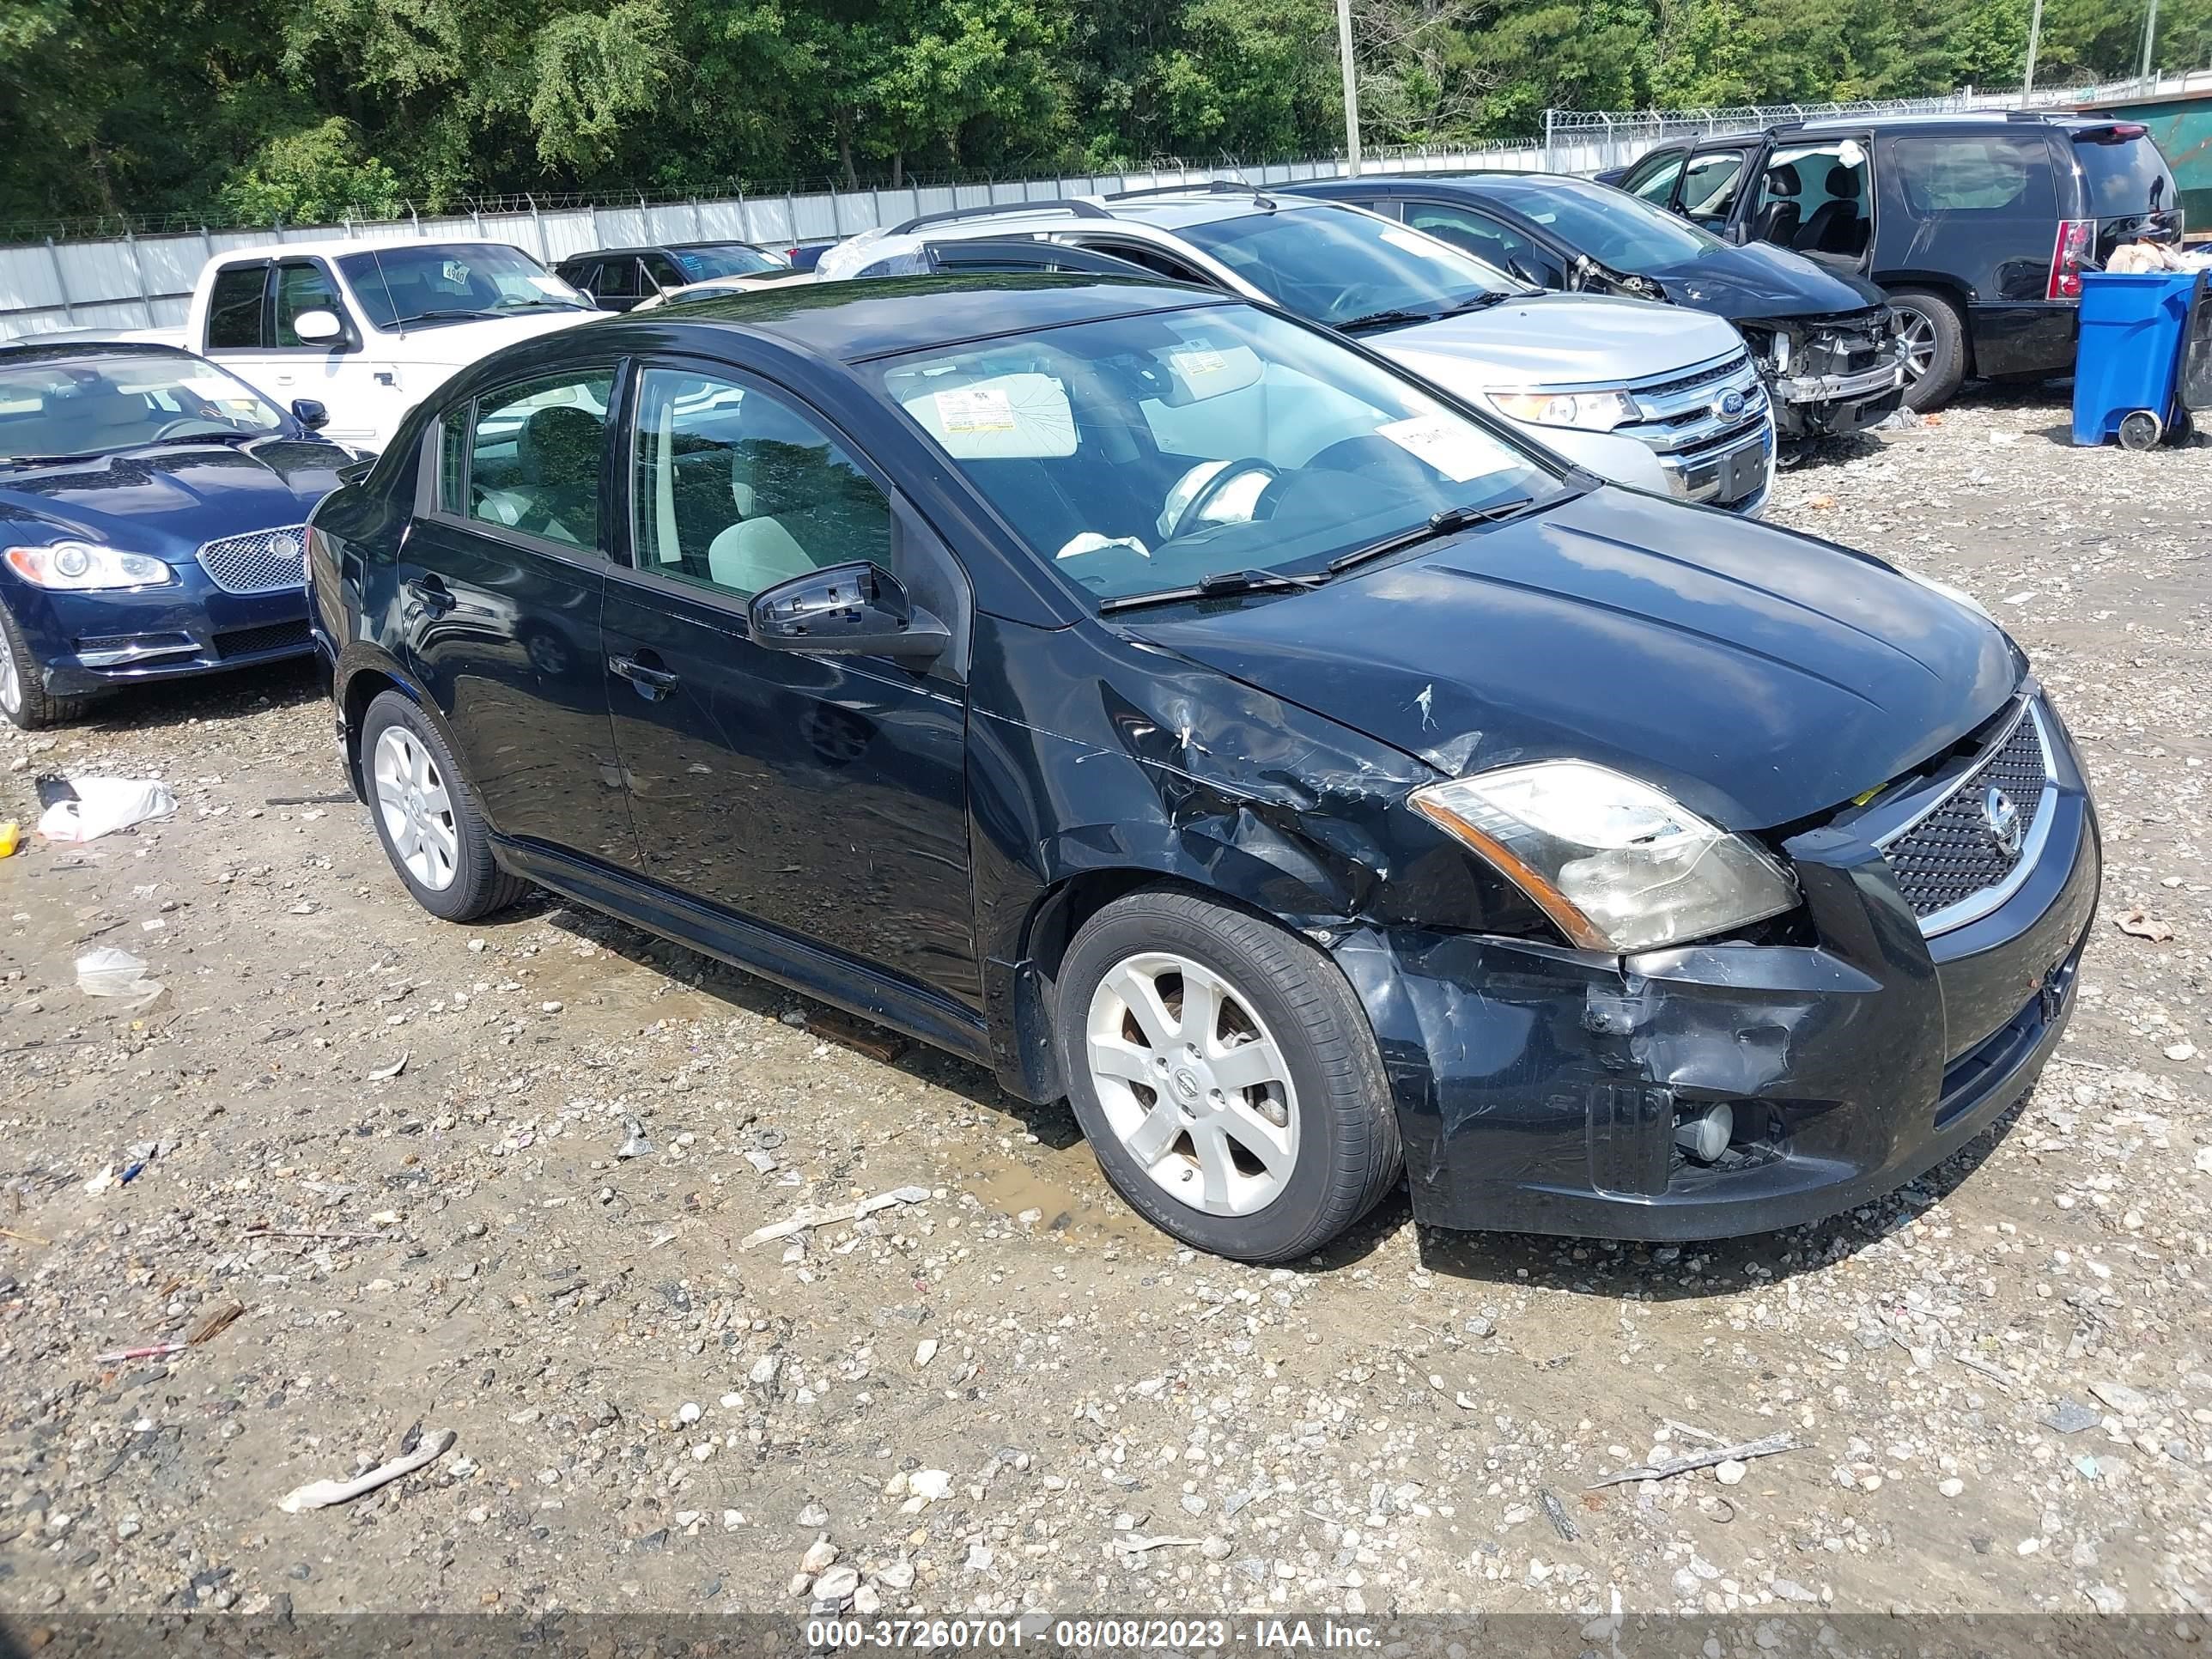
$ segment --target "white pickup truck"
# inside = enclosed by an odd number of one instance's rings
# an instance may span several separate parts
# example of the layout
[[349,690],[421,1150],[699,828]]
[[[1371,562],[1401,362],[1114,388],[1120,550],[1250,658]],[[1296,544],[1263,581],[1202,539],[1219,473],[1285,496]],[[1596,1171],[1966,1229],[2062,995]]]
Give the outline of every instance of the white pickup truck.
[[602,315],[591,301],[517,247],[491,241],[379,242],[331,240],[285,243],[225,252],[209,261],[196,286],[182,343],[242,378],[281,404],[312,399],[328,411],[325,435],[358,447],[379,451],[390,441],[404,413],[450,375],[501,346]]

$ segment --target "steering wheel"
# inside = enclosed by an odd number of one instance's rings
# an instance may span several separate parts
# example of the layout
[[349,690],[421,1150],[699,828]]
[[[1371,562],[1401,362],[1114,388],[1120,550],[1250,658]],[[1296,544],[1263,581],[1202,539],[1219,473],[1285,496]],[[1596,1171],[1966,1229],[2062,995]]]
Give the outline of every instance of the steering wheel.
[[1218,470],[1183,507],[1172,525],[1167,540],[1172,541],[1195,529],[1200,522],[1203,510],[1222,494],[1231,483],[1256,473],[1264,474],[1269,485],[1281,477],[1281,470],[1262,458],[1253,457],[1234,461]]
[[169,421],[158,429],[155,435],[156,441],[174,435],[183,435],[183,428],[204,428],[216,435],[235,430],[225,423],[204,417],[188,416]]

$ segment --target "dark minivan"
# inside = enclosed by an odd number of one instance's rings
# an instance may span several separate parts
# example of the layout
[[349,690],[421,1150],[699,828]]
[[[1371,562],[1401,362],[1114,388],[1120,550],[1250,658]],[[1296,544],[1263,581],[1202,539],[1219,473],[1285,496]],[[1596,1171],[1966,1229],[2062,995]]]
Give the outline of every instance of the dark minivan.
[[1983,1133],[2030,1086],[2066,1023],[2100,882],[2096,819],[2069,737],[2014,643],[1973,603],[1870,556],[1598,481],[1352,340],[1267,307],[1150,278],[969,273],[775,289],[599,322],[495,353],[432,392],[368,477],[326,501],[310,525],[313,606],[346,768],[407,890],[449,921],[489,915],[536,883],[969,1058],[1022,1101],[1069,1099],[1106,1176],[1136,1212],[1200,1249],[1261,1261],[1315,1251],[1407,1176],[1420,1222],[1662,1239],[1717,1237],[1808,1221],[1883,1194]]
[[1966,377],[2039,379],[2072,369],[2081,271],[2101,266],[2123,240],[2180,239],[2184,219],[2173,177],[2145,128],[2134,122],[2018,111],[2013,113],[1838,118],[1664,145],[1601,179],[1734,240],[1768,240],[1874,282],[1905,314],[1909,348],[1907,403],[1917,410],[1940,407]]

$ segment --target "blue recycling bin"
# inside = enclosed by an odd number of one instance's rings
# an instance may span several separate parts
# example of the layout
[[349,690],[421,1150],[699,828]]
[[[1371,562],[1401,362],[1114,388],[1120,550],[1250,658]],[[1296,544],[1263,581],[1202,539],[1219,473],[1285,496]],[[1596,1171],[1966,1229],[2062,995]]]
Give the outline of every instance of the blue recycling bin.
[[2163,437],[2185,435],[2191,426],[2177,398],[2185,344],[2198,330],[2203,273],[2083,273],[2073,407],[2073,442],[2092,447],[2117,434],[2125,447],[2147,450]]

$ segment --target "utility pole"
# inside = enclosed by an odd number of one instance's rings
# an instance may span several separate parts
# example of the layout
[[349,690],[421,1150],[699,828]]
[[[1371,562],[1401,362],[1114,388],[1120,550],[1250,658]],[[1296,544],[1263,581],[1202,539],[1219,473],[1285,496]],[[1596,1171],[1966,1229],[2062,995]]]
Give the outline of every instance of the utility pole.
[[2026,66],[2022,96],[2024,101],[2033,94],[2043,10],[2043,0],[2033,0],[2029,37],[2027,52]]
[[1356,177],[1361,171],[1361,151],[1350,0],[1337,0],[1336,5],[1340,56],[1349,173]]
[[2158,0],[2149,0],[2144,28],[2138,78],[2148,82],[2152,72],[2153,54],[2158,12]]

